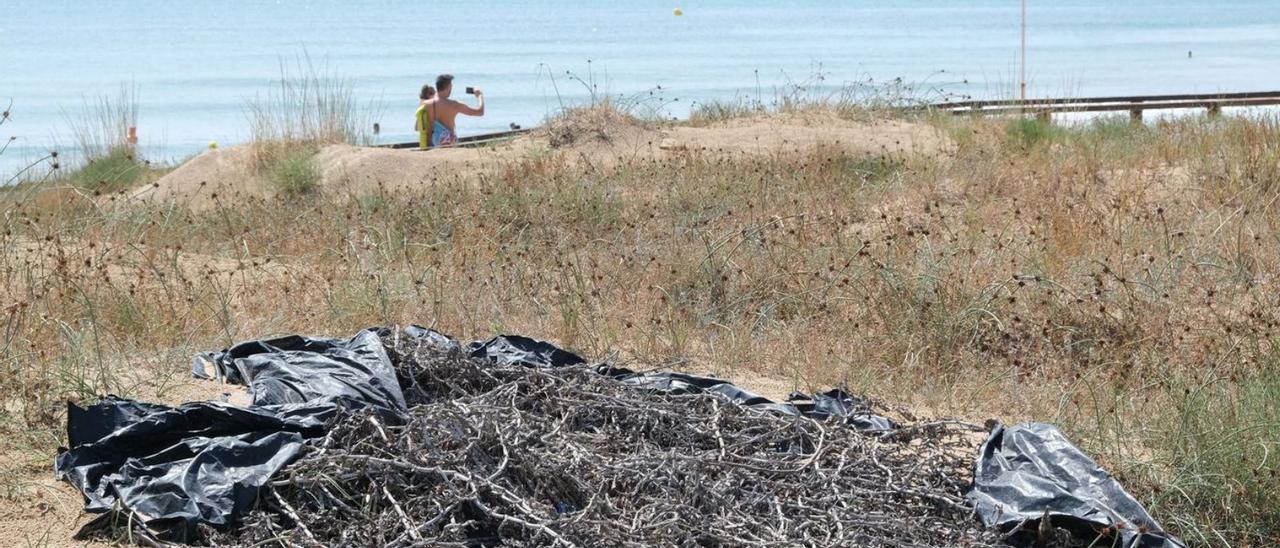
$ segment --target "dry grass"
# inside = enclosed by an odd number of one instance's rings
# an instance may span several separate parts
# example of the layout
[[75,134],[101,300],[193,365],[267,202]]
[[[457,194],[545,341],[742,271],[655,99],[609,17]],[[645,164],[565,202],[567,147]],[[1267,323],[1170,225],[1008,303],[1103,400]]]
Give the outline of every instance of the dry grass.
[[563,98],[559,97],[559,86],[556,75],[547,67],[548,80],[554,88],[561,105],[560,111],[548,117],[541,128],[541,132],[551,147],[556,148],[587,144],[608,144],[641,128],[652,127],[669,120],[667,109],[674,102],[665,98],[660,87],[632,94],[611,94],[608,89],[608,78],[598,78],[589,60],[585,76],[569,71],[562,77],[570,88],[580,88],[587,98],[582,104],[575,106],[566,106]]
[[713,100],[694,104],[690,114],[689,124],[704,125],[726,120],[776,113],[791,115],[815,112],[834,115],[847,120],[866,121],[903,117],[906,112],[951,98],[951,95],[925,83],[909,83],[900,78],[887,81],[878,81],[872,78],[831,84],[819,65],[805,80],[791,81],[770,87],[767,91],[757,83],[755,92],[740,92],[731,100]]
[[137,86],[123,84],[114,95],[104,95],[97,97],[91,102],[87,100],[80,111],[65,116],[66,120],[76,144],[79,157],[84,163],[130,150],[131,146],[127,139],[128,128],[137,126],[139,111]]
[[483,178],[425,187],[416,194],[373,192],[354,199],[323,195],[304,201],[244,201],[201,214],[170,207],[103,208],[94,202],[5,197],[0,258],[0,379],[6,435],[40,440],[50,451],[59,435],[61,401],[120,389],[111,373],[131,356],[226,345],[234,340],[286,332],[341,334],[373,324],[419,321],[466,339],[511,331],[551,338],[587,354],[682,369],[789,378],[800,387],[840,383],[935,414],[1057,421],[1120,477],[1154,513],[1195,545],[1263,545],[1280,536],[1276,338],[1280,320],[1276,275],[1280,270],[1280,123],[1273,119],[1190,119],[1143,129],[1115,123],[1041,133],[995,121],[939,120],[957,146],[947,157],[865,158],[827,149],[732,160],[689,153],[661,161],[637,160],[606,169],[557,161],[554,150]]
[[645,123],[638,118],[607,103],[569,109],[548,119],[540,130],[545,136],[550,146],[556,148],[592,143],[610,143],[616,140],[620,135],[636,128],[642,127]]
[[355,98],[353,82],[332,73],[323,63],[317,64],[305,54],[294,59],[292,66],[282,59],[280,65],[280,77],[273,90],[248,102],[247,109],[253,141],[259,143],[286,141],[362,144],[367,139],[369,110],[360,106]]
[[371,106],[361,106],[356,99],[353,82],[332,73],[325,64],[316,64],[305,52],[288,64],[282,59],[280,65],[280,77],[271,91],[249,101],[246,108],[252,137],[251,144],[252,167],[262,179],[271,185],[276,195],[285,198],[296,198],[314,192],[320,183],[321,173],[313,158],[321,146],[340,143],[363,145],[371,143],[369,129],[376,116]]

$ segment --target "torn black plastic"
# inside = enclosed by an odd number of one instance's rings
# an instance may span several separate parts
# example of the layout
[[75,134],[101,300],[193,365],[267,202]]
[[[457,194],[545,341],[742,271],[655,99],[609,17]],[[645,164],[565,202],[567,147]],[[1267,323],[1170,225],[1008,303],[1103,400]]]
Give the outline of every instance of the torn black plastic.
[[[193,361],[193,374],[200,378],[221,378],[230,383],[248,385],[254,406],[309,402],[322,398],[343,398],[356,403],[370,406],[393,415],[403,414],[406,408],[402,392],[377,330],[369,329],[348,340],[291,336],[268,340],[240,343],[224,351],[199,354]],[[212,377],[206,369],[206,364],[214,369]]]
[[[501,364],[522,365],[530,367],[561,367],[586,363],[585,359],[578,355],[560,348],[548,342],[521,336],[509,335],[501,335],[484,342],[474,342],[466,346],[471,357],[486,359]],[[429,330],[428,336],[438,333]]]
[[[1133,548],[1185,548],[1180,540],[1166,534],[1140,503],[1133,499],[1114,478],[1072,443],[1055,426],[1039,423],[1005,426],[997,425],[983,445],[975,464],[974,485],[967,497],[974,505],[978,515],[985,525],[1010,532],[1009,543],[1020,546],[1046,545],[1045,534],[1055,534],[1054,529],[1065,531],[1072,537],[1072,545],[1113,546],[1112,541],[1118,534],[1122,546]],[[1039,525],[1047,509],[1052,527],[1042,534]]]
[[[892,431],[898,426],[890,419],[871,412],[865,402],[840,389],[809,395],[798,393],[792,394],[786,402],[776,402],[721,379],[671,372],[636,372],[629,369],[600,365],[596,370],[625,384],[639,388],[673,395],[690,394],[711,394],[723,397],[736,404],[759,410],[793,416],[803,416],[820,420],[834,418],[860,430],[873,431]],[[506,335],[468,345],[470,356],[504,364],[516,364],[532,367],[561,367],[588,363],[584,358],[547,342],[526,337]],[[440,333],[415,327],[414,334],[421,337],[440,337]]]
[[888,418],[871,412],[861,400],[839,389],[811,395],[795,393],[785,402],[776,402],[720,379],[670,372],[637,373],[618,368],[605,368],[601,371],[609,374],[621,382],[636,387],[671,394],[713,394],[723,397],[736,404],[763,411],[792,416],[803,416],[819,420],[836,419],[856,429],[867,431],[891,431],[897,428],[896,424]]
[[58,478],[77,486],[86,498],[86,512],[108,512],[118,505],[128,509],[167,540],[186,542],[195,539],[197,524],[227,525],[249,507],[263,483],[304,451],[304,439],[322,434],[337,414],[337,407],[332,401],[257,408],[242,408],[215,402],[195,402],[172,408],[109,397],[87,409],[68,404],[68,432],[72,448],[59,454],[54,463]]
[[254,501],[258,488],[305,450],[305,439],[322,435],[342,411],[369,408],[392,421],[405,412],[404,399],[386,351],[375,331],[366,330],[347,340],[293,336],[238,344],[225,351],[200,354],[193,362],[193,374],[204,379],[213,376],[250,387],[253,403],[246,408],[213,402],[188,403],[176,408],[109,397],[87,409],[68,404],[68,448],[55,459],[56,476],[79,488],[86,498],[86,512],[105,512],[118,508],[129,511],[162,540],[188,542],[197,539],[197,524],[232,525]]
[[[354,409],[371,409],[391,421],[404,414],[407,407],[400,379],[381,337],[410,337],[437,351],[508,364],[552,368],[587,364],[582,357],[540,340],[508,335],[464,345],[436,331],[413,326],[405,328],[376,328],[363,331],[348,340],[293,336],[241,343],[223,351],[200,354],[193,362],[193,375],[247,385],[252,395],[252,405],[246,409],[211,401],[171,407],[109,397],[88,408],[68,406],[69,447],[56,458],[55,473],[84,492],[87,512],[129,511],[162,540],[182,542],[197,540],[198,525],[233,526],[255,499],[258,489],[308,448],[308,440],[323,435],[340,415]],[[1028,425],[996,429],[982,448],[970,497],[985,525],[1017,531],[1011,541],[1028,541],[1027,533],[1048,507],[1054,525],[1070,531],[1087,544],[1104,527],[1121,523],[1126,547],[1182,547],[1182,543],[1161,533],[1158,525],[1114,480],[1049,425]],[[872,434],[891,433],[898,425],[871,410],[867,403],[839,389],[811,395],[796,394],[778,403],[723,380],[671,372],[638,372],[599,364],[594,370],[628,385],[666,395],[713,394],[734,403],[767,412],[837,421]]]

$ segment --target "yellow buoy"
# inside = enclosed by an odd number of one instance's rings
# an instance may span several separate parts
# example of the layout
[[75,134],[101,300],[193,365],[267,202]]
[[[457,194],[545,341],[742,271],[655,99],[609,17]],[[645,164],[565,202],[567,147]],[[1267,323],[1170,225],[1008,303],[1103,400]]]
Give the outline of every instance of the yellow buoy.
[[218,148],[217,142],[215,141],[210,141],[208,145],[208,149],[214,150]]
[[679,8],[675,8],[674,11],[674,15],[678,17],[683,15],[683,11]]

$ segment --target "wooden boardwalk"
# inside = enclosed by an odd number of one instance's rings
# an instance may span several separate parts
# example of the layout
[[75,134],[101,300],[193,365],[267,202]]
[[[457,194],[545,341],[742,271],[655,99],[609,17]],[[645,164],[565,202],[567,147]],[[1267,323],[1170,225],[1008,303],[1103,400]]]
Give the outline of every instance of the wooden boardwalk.
[[[1046,120],[1054,113],[1089,112],[1128,112],[1133,120],[1141,120],[1145,110],[1180,109],[1204,109],[1211,115],[1219,114],[1223,108],[1238,107],[1280,106],[1280,91],[1235,93],[1081,97],[995,100],[979,100],[935,103],[927,105],[928,109],[951,112],[956,115],[1024,115],[1031,114]],[[528,128],[460,137],[455,147],[473,147],[509,140],[537,129]],[[378,145],[383,148],[404,149],[417,149],[419,144],[415,141]]]
[[1066,98],[1050,98],[1019,100],[983,100],[936,103],[928,106],[933,109],[952,112],[957,115],[1002,115],[1033,114],[1041,118],[1047,118],[1053,113],[1084,112],[1129,112],[1132,119],[1141,120],[1143,111],[1165,109],[1204,109],[1210,114],[1219,114],[1222,108],[1267,106],[1280,105],[1280,91],[1259,92],[1130,96],[1117,96]]
[[[455,147],[473,147],[512,139],[516,137],[533,131],[538,128],[529,128],[527,129],[520,129],[498,132],[473,135],[459,138]],[[412,142],[396,143],[379,145],[377,146],[383,148],[404,149],[418,149],[419,143],[416,141]]]

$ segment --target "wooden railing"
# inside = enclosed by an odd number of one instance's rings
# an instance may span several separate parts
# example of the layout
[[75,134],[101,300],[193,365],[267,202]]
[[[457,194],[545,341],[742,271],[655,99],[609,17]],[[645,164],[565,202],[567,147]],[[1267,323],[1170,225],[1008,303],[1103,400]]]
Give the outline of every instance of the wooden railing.
[[[508,140],[535,130],[537,128],[529,128],[527,129],[520,129],[498,132],[473,135],[459,138],[455,146],[460,147],[469,147],[480,146],[500,141]],[[377,145],[382,148],[405,149],[417,149],[420,144],[416,141],[412,142]]]
[[948,111],[958,115],[990,115],[1033,114],[1046,119],[1051,113],[1128,111],[1133,118],[1140,120],[1144,110],[1171,109],[1204,109],[1211,114],[1218,114],[1225,107],[1248,107],[1280,105],[1280,91],[1234,93],[1088,97],[965,101],[936,103],[928,106],[934,109]]

